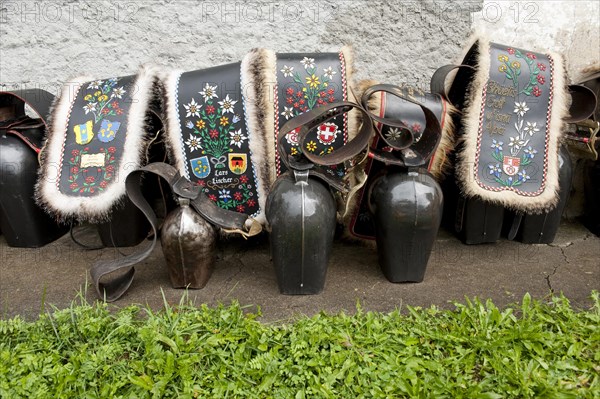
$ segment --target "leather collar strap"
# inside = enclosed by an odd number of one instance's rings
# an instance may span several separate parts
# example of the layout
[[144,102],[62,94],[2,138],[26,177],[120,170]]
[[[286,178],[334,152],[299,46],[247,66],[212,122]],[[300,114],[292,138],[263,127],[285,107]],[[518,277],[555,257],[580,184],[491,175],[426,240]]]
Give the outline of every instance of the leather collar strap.
[[369,87],[362,95],[361,102],[365,109],[371,96],[377,92],[385,92],[412,103],[420,107],[425,117],[426,125],[421,137],[416,137],[411,129],[401,121],[379,116],[367,111],[371,119],[376,122],[399,129],[399,134],[394,137],[383,135],[378,129],[378,133],[381,138],[392,150],[391,152],[381,151],[371,148],[369,156],[377,160],[387,164],[411,167],[417,167],[426,164],[435,151],[441,139],[442,132],[440,123],[432,111],[418,101],[407,96],[398,86],[387,84],[380,84]]
[[[40,89],[24,89],[26,90],[6,91],[0,91],[0,98],[5,97],[11,97],[10,101],[15,107],[15,119],[8,124],[0,126],[0,130],[5,130],[7,134],[11,134],[21,140],[36,153],[40,154],[41,150],[41,143],[36,142],[23,133],[25,130],[46,127],[46,119],[49,113],[54,97],[51,93]],[[32,119],[27,117],[24,110],[25,105],[29,106],[36,112],[40,119]]]
[[[304,170],[309,170],[309,174],[320,178],[339,191],[346,193],[349,189],[340,178],[331,176],[313,168],[314,164],[331,166],[340,164],[353,158],[366,148],[373,134],[373,124],[368,112],[356,103],[341,101],[315,108],[295,117],[284,124],[278,134],[278,148],[280,156],[287,169]],[[317,155],[308,151],[303,151],[302,156],[288,156],[282,142],[287,134],[299,128],[298,139],[299,147],[303,149],[307,148],[306,140],[311,130],[336,117],[348,112],[354,108],[361,112],[363,122],[357,135],[343,146],[330,153],[322,155]]]
[[[213,224],[228,231],[239,232],[246,236],[257,235],[261,230],[261,226],[246,215],[222,209],[218,207],[200,191],[199,187],[180,175],[174,167],[164,163],[156,162],[134,171],[128,175],[125,184],[128,197],[144,214],[152,227],[152,243],[141,251],[114,261],[99,261],[90,270],[92,280],[99,296],[110,302],[117,300],[125,293],[132,283],[135,271],[133,266],[141,262],[149,256],[156,246],[158,235],[158,221],[153,209],[144,197],[141,190],[142,177],[148,172],[164,179],[179,197],[189,199],[193,208],[202,216]],[[125,273],[112,277],[111,274],[125,270]]]

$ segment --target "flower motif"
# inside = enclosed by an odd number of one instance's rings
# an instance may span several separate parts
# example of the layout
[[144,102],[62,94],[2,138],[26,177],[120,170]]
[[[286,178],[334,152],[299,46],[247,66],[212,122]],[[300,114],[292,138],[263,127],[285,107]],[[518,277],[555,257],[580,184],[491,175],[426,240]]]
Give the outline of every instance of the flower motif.
[[211,105],[207,105],[205,109],[207,114],[210,115],[215,113],[215,107]]
[[205,128],[206,124],[204,121],[204,120],[201,119],[196,122],[196,126],[198,129],[202,129]]
[[243,184],[247,183],[249,181],[247,176],[246,175],[242,175],[240,178],[240,182]]
[[90,102],[83,107],[85,114],[87,114],[90,112],[95,112],[96,110],[96,108],[97,102]]
[[90,82],[90,83],[87,88],[90,89],[99,89],[103,82],[102,80],[95,80],[97,81]]
[[223,115],[220,119],[220,125],[223,126],[227,126],[229,124],[229,120],[228,117],[224,116]]
[[542,85],[545,83],[545,77],[542,75],[538,75],[537,78],[538,83]]
[[236,100],[230,99],[228,94],[227,94],[225,99],[222,99],[224,100],[217,103],[222,106],[221,107],[222,111],[223,109],[223,113],[234,113],[234,106],[237,102]]
[[526,104],[525,102],[515,102],[515,108],[513,112],[517,114],[522,117],[525,115],[525,114],[529,109]]
[[190,129],[191,129],[195,126],[194,125],[190,120],[187,120],[186,123],[186,127]]
[[411,127],[411,128],[413,132],[413,133],[417,133],[421,131],[421,125],[418,123],[414,123]]
[[194,116],[199,117],[199,113],[201,106],[200,104],[196,103],[194,98],[192,98],[191,102],[183,105],[186,111],[186,117],[189,117]]
[[235,145],[239,148],[241,148],[242,143],[246,140],[247,140],[248,137],[243,135],[241,129],[236,130],[238,131],[230,132],[230,134],[229,132],[231,141],[230,140],[230,145]]
[[241,201],[242,200],[242,196],[241,191],[240,193],[239,191],[234,193],[233,198],[238,201]]
[[503,64],[498,67],[499,72],[506,72],[507,70],[507,69],[506,65]]
[[293,96],[295,92],[296,91],[292,88],[290,87],[286,90],[286,94],[289,96]]
[[532,91],[533,95],[537,97],[539,97],[542,93],[541,89],[537,86],[535,86]]
[[256,205],[256,201],[254,199],[250,199],[247,201],[247,205],[250,207],[254,207]]
[[502,151],[503,151],[503,143],[502,141],[498,141],[494,139],[493,138],[491,148],[495,150],[496,153]]
[[293,69],[295,68],[285,65],[284,65],[283,69],[281,69],[282,74],[283,72],[284,77],[289,77],[293,75]]
[[214,129],[210,129],[212,130],[209,130],[209,135],[211,139],[215,139],[218,138],[219,134],[218,130]]
[[522,147],[525,145],[525,141],[520,138],[519,136],[514,136],[516,137],[510,137],[509,147],[513,148],[517,151]]
[[208,83],[207,82],[203,91],[199,92],[204,98],[205,102],[213,98],[218,98],[218,97],[216,93],[217,86],[212,86]]
[[511,65],[513,68],[518,69],[522,66],[521,65],[519,61],[513,61]]
[[319,77],[314,74],[311,75],[313,76],[306,77],[306,82],[311,88],[315,88],[319,86],[320,84]]
[[74,156],[78,156],[80,153],[80,151],[76,149],[74,149],[73,151],[72,149],[71,155]]
[[540,70],[541,71],[545,71],[546,69],[546,65],[542,63],[538,63],[537,65]]
[[507,56],[503,54],[502,54],[498,56],[498,60],[502,62],[508,62],[509,60],[508,56]]
[[107,151],[111,154],[114,154],[116,151],[116,147],[111,147],[113,146],[109,147]]
[[230,191],[228,190],[223,189],[218,191],[219,197],[221,199],[225,202],[228,203],[231,198]]
[[329,80],[333,79],[333,75],[337,74],[336,73],[330,65],[329,67],[324,69],[323,71],[323,75],[329,79]]
[[117,88],[113,89],[113,91],[111,95],[111,97],[115,97],[121,99],[122,97],[126,92],[123,88],[124,87],[119,87],[121,88]]
[[537,128],[537,122],[532,122],[534,123],[528,122],[526,122],[527,124],[524,130],[527,133],[531,136],[533,136],[533,134],[539,131],[539,128]]
[[108,183],[107,181],[103,181],[99,184],[100,188],[102,188],[103,189],[107,187]]
[[95,177],[93,176],[88,176],[85,179],[85,181],[87,184],[91,184],[95,182]]
[[98,101],[102,102],[106,102],[109,98],[108,96],[103,94],[104,95],[102,95],[98,97]]
[[191,151],[194,151],[202,148],[201,145],[201,141],[199,137],[194,136],[190,134],[190,135],[189,139],[185,142],[190,148]]
[[232,123],[235,124],[241,120],[239,119],[241,119],[239,115],[237,115],[237,114],[233,116]]
[[208,197],[211,201],[215,202],[217,201],[217,197],[213,194],[209,194],[211,195],[208,195]]
[[301,63],[304,67],[306,69],[310,68],[314,68],[314,62],[315,62],[314,58],[312,58],[304,57]]
[[243,205],[239,205],[236,207],[236,211],[240,213],[243,213],[245,211],[245,207]]
[[78,188],[79,187],[77,183],[73,182],[75,183],[73,183],[70,185],[70,189],[74,190]]
[[508,48],[507,51],[510,55],[514,55],[515,54],[515,50],[512,48]]
[[294,116],[294,112],[293,107],[285,107],[284,105],[284,111],[280,113],[283,116],[288,120],[290,118]]
[[524,150],[524,152],[529,159],[531,159],[535,157],[535,153],[536,155],[538,152],[538,151],[534,149],[530,146]]
[[526,53],[527,58],[531,59],[532,60],[536,59],[536,58],[535,54],[530,53]]
[[531,177],[527,175],[527,173],[525,169],[522,169],[518,174],[518,181],[526,182],[526,181],[531,179]]
[[390,127],[386,135],[386,138],[391,141],[394,141],[399,139],[401,134],[400,129],[393,127],[391,129]]
[[488,166],[489,170],[489,174],[499,177],[502,171],[498,162],[496,165],[490,164]]
[[307,144],[306,148],[307,146],[308,151],[313,152],[316,150],[316,143],[315,141],[311,141]]

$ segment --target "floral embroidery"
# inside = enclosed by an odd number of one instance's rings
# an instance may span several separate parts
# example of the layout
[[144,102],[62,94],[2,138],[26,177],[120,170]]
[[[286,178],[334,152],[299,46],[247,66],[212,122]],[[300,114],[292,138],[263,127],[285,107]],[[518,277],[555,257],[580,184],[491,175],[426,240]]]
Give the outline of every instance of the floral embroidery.
[[116,87],[119,79],[113,78],[106,81],[99,80],[92,82],[88,85],[88,90],[94,90],[94,93],[89,93],[84,96],[84,101],[88,102],[83,108],[86,115],[90,113],[94,115],[94,122],[97,123],[101,121],[104,117],[122,115],[123,111],[116,99],[121,99],[126,92],[123,87]]
[[190,136],[186,143],[190,148],[191,152],[192,151],[198,150],[202,148],[200,138],[191,134],[190,135]]
[[235,145],[239,148],[241,148],[242,143],[246,140],[247,140],[248,137],[243,135],[241,129],[238,129],[237,131],[229,133],[231,141],[230,140],[230,145]]
[[[282,74],[283,72],[284,77],[288,77],[292,76],[294,68],[286,65],[284,65],[283,69],[281,69]],[[287,90],[292,90],[293,92],[293,89],[289,89]]]
[[[529,53],[524,54],[518,49],[508,48],[506,52],[510,55],[500,54],[497,58],[502,63],[498,68],[499,71],[504,73],[507,79],[512,81],[514,88],[518,90],[518,94],[524,94],[528,96],[535,95],[533,96],[539,97],[543,91],[536,84],[545,84],[545,76],[540,73],[546,70],[546,65],[543,63],[535,63],[536,58],[535,54]],[[530,77],[525,86],[519,90],[519,77],[522,73],[521,66],[521,62],[514,60],[511,63],[509,55],[513,56],[524,61],[528,68]]]
[[[492,157],[499,163],[493,164],[488,164],[489,174],[493,176],[495,181],[503,186],[512,187],[518,186],[526,182],[531,179],[524,167],[531,163],[537,151],[528,145],[532,137],[541,130],[537,127],[537,122],[526,122],[524,119],[528,111],[530,110],[526,103],[517,101],[513,111],[517,117],[517,121],[514,126],[518,135],[509,138],[508,144],[510,155],[504,155],[503,148],[504,143],[493,138],[490,147],[492,150]],[[507,175],[506,179],[503,175]]]
[[116,160],[114,155],[116,151],[116,147],[102,148],[99,149],[100,153],[93,156],[103,154],[104,166],[98,166],[82,167],[82,158],[89,154],[89,147],[86,147],[82,150],[75,149],[71,153],[71,157],[68,164],[71,165],[68,181],[70,183],[69,187],[73,193],[92,193],[104,191],[110,182],[114,177]]
[[[222,101],[215,101],[218,97],[217,92],[218,86],[212,86],[207,83],[203,90],[199,92],[206,103],[200,105],[192,98],[191,103],[183,105],[186,112],[186,117],[198,117],[196,121],[186,121],[186,127],[193,131],[186,143],[191,151],[202,150],[202,154],[212,156],[211,161],[216,168],[226,168],[224,154],[232,151],[230,145],[240,146],[248,138],[243,135],[241,129],[237,129],[236,124],[241,120],[234,112],[234,105],[238,102],[227,95]],[[232,119],[224,114],[234,114]]]
[[186,117],[190,117],[192,116],[199,117],[199,112],[201,107],[202,106],[197,103],[196,102],[194,98],[192,98],[190,103],[186,104],[183,105],[186,111]]
[[223,111],[223,113],[234,113],[233,106],[238,102],[229,98],[229,97],[228,93],[223,101],[218,102],[219,106],[220,104]]
[[208,101],[213,99],[214,98],[218,98],[217,93],[216,95],[217,86],[210,86],[207,82],[203,91],[199,92],[203,97],[205,102],[209,102]]

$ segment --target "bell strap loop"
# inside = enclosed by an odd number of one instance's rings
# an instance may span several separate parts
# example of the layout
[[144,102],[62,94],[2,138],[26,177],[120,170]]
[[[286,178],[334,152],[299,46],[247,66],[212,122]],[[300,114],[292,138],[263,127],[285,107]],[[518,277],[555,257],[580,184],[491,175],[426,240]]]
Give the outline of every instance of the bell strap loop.
[[416,136],[402,121],[378,116],[366,110],[372,120],[386,126],[394,127],[400,129],[400,134],[397,138],[386,137],[378,128],[377,131],[381,139],[387,144],[391,151],[382,151],[371,148],[369,153],[369,157],[388,164],[410,167],[416,167],[424,165],[435,151],[441,139],[442,132],[440,123],[432,111],[420,102],[406,95],[398,86],[387,84],[380,84],[369,87],[363,94],[361,100],[362,105],[365,109],[371,96],[378,92],[383,92],[391,94],[401,99],[414,104],[420,107],[425,117],[426,126],[424,131],[421,136]]
[[[130,173],[126,179],[126,192],[133,204],[140,209],[150,223],[152,230],[152,243],[141,251],[114,261],[99,261],[90,269],[90,275],[99,296],[110,302],[117,300],[124,294],[132,283],[135,271],[133,266],[141,262],[149,256],[155,248],[158,238],[158,220],[152,208],[143,195],[141,189],[142,176],[146,173],[151,173],[164,179],[178,196],[189,200],[193,209],[212,224],[223,229],[228,232],[237,232],[247,237],[260,233],[262,226],[246,215],[220,208],[201,192],[199,187],[180,175],[173,166],[160,162],[156,162],[147,165]],[[125,273],[111,278],[112,273],[125,270]]]
[[[314,164],[327,166],[340,164],[355,157],[367,148],[373,134],[374,127],[369,114],[364,108],[353,102],[342,101],[332,103],[313,109],[295,117],[284,124],[279,133],[278,140],[278,148],[280,157],[288,169],[303,170],[309,170],[309,174],[323,180],[336,190],[343,192],[349,191],[345,183],[340,179],[329,175],[314,168]],[[343,146],[332,153],[321,155],[316,155],[304,150],[300,156],[287,156],[282,141],[287,134],[298,129],[298,141],[300,148],[305,149],[305,142],[310,131],[331,119],[348,112],[356,108],[362,115],[363,122],[357,135]]]

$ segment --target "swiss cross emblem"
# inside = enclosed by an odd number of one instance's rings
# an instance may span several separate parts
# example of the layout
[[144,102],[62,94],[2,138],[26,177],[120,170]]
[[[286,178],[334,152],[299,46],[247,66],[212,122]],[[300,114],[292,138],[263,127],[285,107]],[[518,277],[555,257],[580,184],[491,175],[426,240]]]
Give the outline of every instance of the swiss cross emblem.
[[328,122],[330,123],[325,123],[319,126],[317,129],[318,130],[317,135],[318,140],[321,144],[328,145],[332,144],[336,140],[338,132],[338,126],[334,123]]
[[507,175],[512,176],[518,173],[521,160],[519,158],[507,156],[504,156],[503,161],[503,170]]

